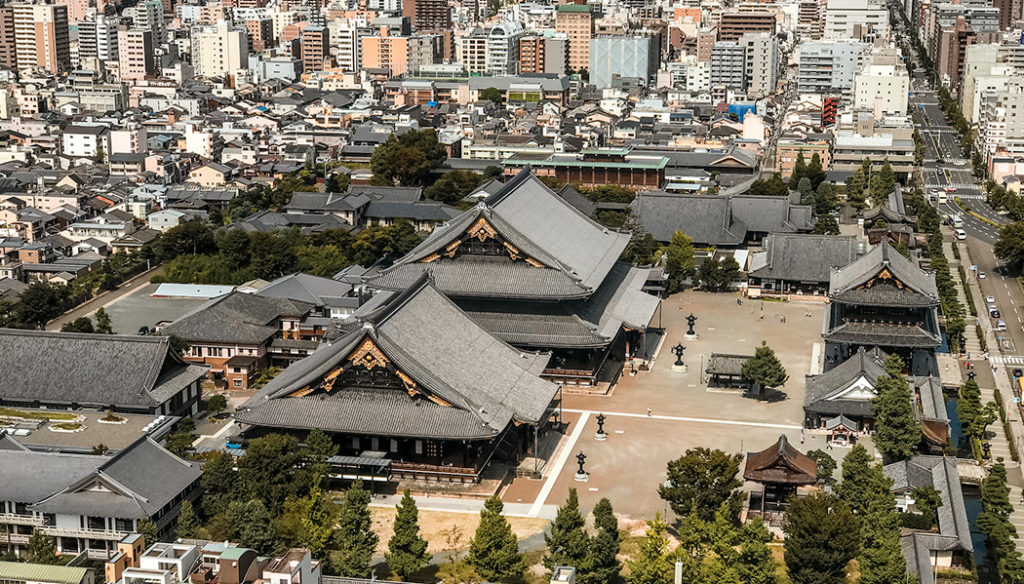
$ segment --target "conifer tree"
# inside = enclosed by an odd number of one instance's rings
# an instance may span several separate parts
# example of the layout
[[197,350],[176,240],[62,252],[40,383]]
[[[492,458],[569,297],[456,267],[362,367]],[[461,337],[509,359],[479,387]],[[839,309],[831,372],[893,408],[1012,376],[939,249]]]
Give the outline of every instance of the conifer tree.
[[227,517],[230,538],[242,545],[253,549],[261,554],[270,554],[274,552],[277,546],[277,538],[272,516],[261,500],[255,498],[248,501],[233,501],[227,508]]
[[53,537],[48,535],[40,529],[34,529],[27,543],[27,547],[26,560],[31,563],[40,564],[47,564],[51,565],[56,564],[60,561],[56,549],[56,543]]
[[199,527],[199,523],[195,515],[192,503],[187,500],[181,503],[176,528],[176,534],[178,538],[195,538]]
[[104,308],[100,306],[97,310],[94,316],[96,322],[95,327],[95,332],[105,334],[113,334],[111,318]]
[[610,501],[606,498],[602,498],[593,508],[594,526],[598,531],[591,539],[587,558],[584,562],[585,570],[582,575],[578,574],[578,581],[582,584],[614,584],[618,579],[621,567],[617,558],[621,545],[617,519],[614,514]]
[[628,563],[630,573],[626,578],[627,584],[666,584],[672,580],[673,572],[673,564],[668,555],[669,542],[665,535],[667,526],[659,514],[654,520],[649,521],[645,538],[640,542],[638,555]]
[[873,413],[876,423],[875,445],[888,462],[903,460],[911,456],[921,440],[921,425],[914,412],[914,397],[907,381],[902,375],[888,374],[879,378],[876,387],[878,394],[872,400]]
[[585,522],[579,508],[576,488],[570,488],[568,497],[565,503],[558,509],[556,517],[552,523],[550,535],[545,535],[547,551],[544,558],[544,565],[549,571],[553,571],[556,566],[573,566],[579,568],[587,554],[589,539],[584,529]]
[[520,577],[526,569],[525,562],[518,548],[518,541],[509,523],[503,515],[503,504],[499,496],[495,495],[487,499],[481,514],[481,520],[469,545],[468,561],[478,575],[486,581],[493,582],[502,582]]
[[323,559],[327,557],[334,535],[334,527],[336,523],[336,507],[326,492],[322,490],[319,484],[313,483],[308,498],[303,500],[303,513],[301,519],[302,529],[301,546],[309,550],[314,559]]
[[815,152],[812,157],[803,176],[810,180],[812,184],[812,188],[816,190],[819,186],[825,182],[827,176],[823,168],[822,162],[819,153]]
[[739,553],[735,564],[737,572],[743,584],[776,584],[776,562],[770,548],[766,545],[772,540],[772,536],[768,528],[759,517],[743,525],[738,535],[739,545]]
[[767,344],[765,340],[755,351],[755,355],[742,364],[741,371],[741,377],[761,390],[768,388],[776,388],[783,385],[788,379],[788,375],[784,367],[771,348]]
[[405,580],[428,564],[432,556],[427,552],[428,542],[420,536],[420,528],[418,524],[418,509],[414,500],[411,496],[409,490],[406,490],[400,503],[397,507],[397,513],[394,525],[394,533],[388,544],[389,550],[385,557],[389,568]]
[[802,151],[799,152],[790,176],[789,187],[790,190],[797,190],[800,180],[805,177],[806,169],[806,161]]
[[871,456],[862,444],[856,444],[843,460],[842,469],[842,480],[835,488],[835,492],[850,508],[856,515],[866,515],[873,502],[888,495],[891,483],[882,473],[880,465],[876,464]]
[[147,518],[143,518],[137,521],[137,532],[143,536],[146,547],[158,541],[157,534],[157,526],[153,521]]
[[786,536],[784,557],[790,579],[793,584],[819,584],[845,582],[845,566],[858,554],[860,546],[860,530],[857,518],[843,501],[834,495],[823,492],[816,492],[806,497],[794,499],[787,510],[783,527]]
[[370,562],[379,538],[372,530],[369,508],[370,493],[362,487],[362,481],[356,480],[345,493],[345,499],[339,514],[338,546],[339,550],[334,566],[340,575],[346,577],[366,577],[370,571]]

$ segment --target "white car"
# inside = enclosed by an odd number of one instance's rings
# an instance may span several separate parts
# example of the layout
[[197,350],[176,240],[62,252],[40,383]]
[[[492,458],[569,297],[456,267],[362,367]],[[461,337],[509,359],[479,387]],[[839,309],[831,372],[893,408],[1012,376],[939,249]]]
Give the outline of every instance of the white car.
[[986,277],[986,276],[985,272],[978,272],[977,278],[980,279],[985,279]]
[[987,304],[991,304],[990,305],[995,303],[995,299],[994,296],[986,296],[985,300]]

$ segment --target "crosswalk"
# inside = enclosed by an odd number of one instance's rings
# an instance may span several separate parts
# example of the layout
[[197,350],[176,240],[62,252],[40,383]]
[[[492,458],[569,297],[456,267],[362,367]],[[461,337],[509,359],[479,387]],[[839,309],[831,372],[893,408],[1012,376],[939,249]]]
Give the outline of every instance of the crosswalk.
[[995,356],[990,356],[989,360],[991,364],[999,366],[1008,365],[1024,365],[1024,356],[1012,355],[997,355]]
[[[929,189],[937,189],[950,188],[962,190],[968,189],[981,191],[979,190],[976,184],[966,183],[940,184],[932,183],[926,183],[925,187]],[[964,194],[950,193],[951,198],[952,196],[958,197],[962,199],[977,200],[984,200],[984,195],[972,193]]]

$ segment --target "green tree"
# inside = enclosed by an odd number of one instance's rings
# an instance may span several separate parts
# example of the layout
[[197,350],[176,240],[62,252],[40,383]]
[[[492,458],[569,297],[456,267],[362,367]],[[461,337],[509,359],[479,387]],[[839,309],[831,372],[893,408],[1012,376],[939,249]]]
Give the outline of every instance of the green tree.
[[826,182],[822,182],[816,189],[814,200],[814,213],[819,216],[828,214],[837,207],[839,202],[834,190],[832,183]]
[[987,428],[998,416],[997,406],[992,402],[986,405],[982,405],[980,388],[975,380],[970,379],[961,386],[957,406],[957,413],[962,425],[962,433],[965,438],[980,440],[984,439]]
[[525,562],[518,548],[518,542],[509,523],[503,515],[503,504],[499,496],[495,495],[487,499],[481,514],[481,520],[469,545],[468,562],[479,576],[489,582],[502,582],[521,577],[526,568]]
[[796,190],[800,193],[800,204],[805,205],[812,204],[814,199],[814,189],[811,180],[805,176],[798,182]]
[[229,228],[217,232],[216,241],[221,255],[228,268],[233,271],[241,269],[249,265],[251,256],[250,251],[251,240],[249,234],[241,228]]
[[638,555],[628,562],[629,574],[626,578],[627,584],[667,584],[672,581],[673,573],[673,564],[669,556],[668,549],[669,544],[666,534],[667,526],[659,514],[656,518],[648,522],[648,526],[645,538],[640,541]]
[[567,500],[558,510],[555,520],[552,522],[550,535],[545,534],[547,549],[543,562],[548,571],[553,571],[556,566],[581,566],[584,559],[587,555],[589,540],[588,536],[584,530],[584,519],[579,509],[577,493],[576,488],[570,488]]
[[298,259],[294,251],[295,234],[288,231],[279,231],[275,232],[256,232],[251,235],[251,266],[254,276],[267,280],[272,280],[287,274],[294,273],[298,267]]
[[804,176],[810,179],[813,189],[818,189],[826,180],[827,176],[822,164],[821,157],[816,151],[812,156],[810,163],[808,165]]
[[852,512],[858,515],[865,515],[874,501],[886,498],[890,495],[891,481],[884,476],[881,465],[875,463],[873,459],[864,446],[857,443],[843,459],[842,480],[835,488],[836,494],[848,505]]
[[273,554],[277,547],[277,538],[272,516],[261,500],[255,498],[248,501],[233,500],[228,506],[226,513],[231,539],[238,542],[242,546],[251,548],[261,554]]
[[394,533],[388,543],[388,552],[385,556],[389,568],[405,580],[427,565],[432,557],[427,551],[428,543],[420,534],[420,528],[418,522],[418,509],[414,500],[411,496],[409,490],[405,490],[401,503],[396,506],[397,513],[394,525]]
[[410,222],[404,219],[396,222],[392,225],[384,227],[376,226],[363,229],[356,237],[352,245],[352,261],[360,265],[369,266],[386,257],[394,260],[402,256],[419,244],[422,239]]
[[356,480],[345,493],[345,499],[339,514],[338,549],[335,565],[339,575],[347,577],[366,577],[370,571],[370,563],[379,538],[372,530],[371,520],[369,508],[370,494],[363,486],[361,481]]
[[328,435],[318,428],[314,428],[307,435],[305,443],[306,447],[305,451],[306,465],[312,475],[311,481],[322,485],[326,482],[329,469],[327,460],[338,453],[338,446]]
[[780,173],[776,173],[768,180],[761,179],[754,181],[750,186],[749,194],[763,196],[787,196],[789,189],[788,185],[781,177]]
[[802,151],[800,151],[794,164],[794,167],[790,176],[788,190],[798,190],[799,182],[805,177],[807,169],[806,160]]
[[329,178],[325,182],[325,187],[327,192],[336,193],[342,193],[348,190],[350,183],[350,176],[343,172],[337,171],[330,174]]
[[461,170],[454,170],[442,174],[440,178],[424,191],[424,196],[429,199],[441,202],[450,205],[455,205],[486,181],[483,175],[471,171]]
[[739,545],[738,557],[734,563],[739,577],[742,584],[775,584],[776,580],[777,565],[771,550],[767,545],[772,541],[772,536],[768,528],[760,518],[754,518],[743,525],[738,535]]
[[478,96],[480,100],[487,100],[499,105],[505,101],[501,90],[494,87],[489,87],[479,91]]
[[924,517],[929,529],[938,525],[937,511],[942,505],[941,493],[933,487],[929,485],[927,486],[915,487],[912,492],[912,497],[914,500],[914,506],[920,514]]
[[196,538],[200,525],[197,517],[194,512],[192,503],[187,500],[181,504],[177,521],[176,530],[176,536],[179,538]]
[[415,186],[422,185],[432,169],[441,164],[447,157],[446,148],[438,142],[436,131],[432,129],[411,130],[400,135],[391,134],[386,142],[376,147],[371,157],[371,168],[375,184],[392,184],[396,182],[405,186]]
[[79,317],[72,321],[66,322],[62,325],[60,330],[63,332],[91,333],[95,332],[92,321],[87,317]]
[[235,458],[223,451],[215,450],[210,452],[203,466],[203,474],[201,478],[201,485],[203,489],[202,508],[204,513],[209,516],[225,512],[229,503],[235,498],[238,491],[238,473],[234,468]]
[[667,482],[658,487],[659,496],[670,504],[674,512],[680,517],[695,511],[697,516],[705,520],[712,520],[722,504],[727,504],[737,515],[742,504],[742,495],[739,490],[743,483],[737,477],[743,456],[739,454],[730,455],[722,451],[699,447],[686,450],[681,457],[667,463]]
[[870,172],[870,159],[864,159],[868,166],[868,170],[865,170],[863,165],[846,181],[846,198],[849,204],[856,209],[860,210],[866,207],[866,198],[865,193],[868,173]]
[[1024,222],[1019,221],[1014,223],[1003,226],[999,228],[999,237],[993,249],[995,256],[1006,262],[1014,269],[1020,269],[1024,264]]
[[321,489],[319,484],[314,483],[303,503],[303,512],[301,520],[303,534],[300,543],[301,547],[309,549],[314,559],[325,559],[330,549],[334,535],[334,529],[337,519],[337,510],[328,493]]
[[755,391],[762,391],[768,388],[777,388],[785,384],[788,379],[788,375],[781,362],[767,343],[763,340],[761,345],[755,350],[755,354],[741,366],[741,378],[752,385]]
[[665,260],[665,271],[668,278],[669,291],[678,291],[682,286],[683,281],[694,274],[695,269],[693,248],[691,238],[681,231],[675,231],[668,245],[664,246],[660,251]]
[[621,567],[618,557],[621,545],[618,523],[611,504],[607,498],[601,498],[593,509],[594,525],[598,532],[591,538],[586,558],[582,563],[583,571],[577,573],[577,581],[581,584],[613,584],[618,581]]
[[180,224],[166,231],[153,244],[157,259],[161,261],[166,261],[182,255],[200,255],[217,253],[217,245],[215,237],[209,225],[202,221],[192,220]]
[[793,584],[835,584],[845,581],[845,567],[860,551],[860,526],[857,518],[843,501],[834,495],[819,491],[806,497],[793,499],[786,512],[783,524],[786,542],[784,557],[790,579]]
[[59,563],[60,559],[57,553],[56,544],[54,538],[48,535],[40,529],[35,528],[30,536],[26,545],[26,562],[37,564],[46,564],[51,565]]
[[921,425],[914,412],[914,397],[907,381],[902,375],[887,374],[879,378],[876,387],[877,394],[872,400],[872,409],[876,424],[875,445],[888,462],[903,460],[911,456],[921,440]]
[[99,307],[94,316],[96,322],[95,331],[96,333],[105,334],[113,334],[112,323],[110,316],[103,307]]
[[47,322],[61,315],[64,311],[69,294],[66,286],[47,282],[38,282],[28,286],[21,294],[13,312],[14,319],[24,327],[35,329],[42,329]]
[[832,214],[824,214],[819,216],[812,230],[812,234],[825,235],[840,235],[840,228],[837,220]]
[[137,521],[136,531],[142,536],[147,548],[152,543],[159,541],[157,527],[153,521],[147,518],[142,518]]
[[298,441],[294,436],[281,434],[270,434],[251,441],[244,456],[237,460],[238,476],[241,490],[250,497],[258,499],[264,503],[266,507],[276,513],[286,498],[296,493],[293,481],[294,469],[301,458]]
[[895,189],[895,177],[891,166],[887,157],[881,169],[871,175],[870,188],[871,197],[876,206],[882,206],[887,203],[889,194]]
[[222,394],[215,394],[208,399],[207,406],[207,411],[211,416],[216,415],[224,411],[227,407],[227,398]]
[[94,154],[93,159],[96,164],[104,164],[106,161],[106,152],[102,146],[97,146]]
[[827,483],[831,482],[833,474],[837,468],[837,463],[833,457],[826,452],[820,449],[808,451],[807,456],[813,459],[817,462],[817,480],[822,483]]

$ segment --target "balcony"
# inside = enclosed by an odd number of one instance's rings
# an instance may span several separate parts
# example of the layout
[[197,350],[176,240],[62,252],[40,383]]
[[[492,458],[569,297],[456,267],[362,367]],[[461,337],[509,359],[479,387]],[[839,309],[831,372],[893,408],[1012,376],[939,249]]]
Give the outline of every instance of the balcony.
[[0,524],[27,525],[38,526],[42,526],[44,522],[43,517],[39,516],[6,513],[4,514],[0,514]]

